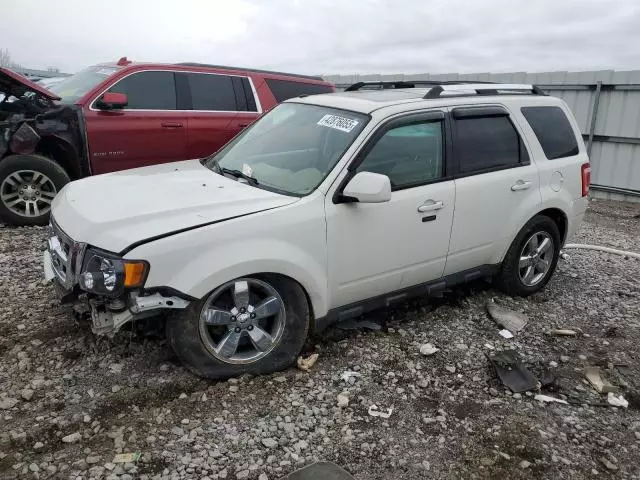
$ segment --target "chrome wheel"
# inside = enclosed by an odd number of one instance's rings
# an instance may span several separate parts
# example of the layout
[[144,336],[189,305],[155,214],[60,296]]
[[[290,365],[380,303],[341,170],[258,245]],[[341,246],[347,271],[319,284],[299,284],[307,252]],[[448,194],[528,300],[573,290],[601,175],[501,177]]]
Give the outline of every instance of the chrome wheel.
[[51,203],[57,192],[55,185],[49,177],[37,171],[29,170],[20,170],[12,173],[6,177],[0,186],[0,198],[5,207],[13,213],[23,217],[38,217],[48,213],[51,207]]
[[270,353],[279,343],[285,327],[286,314],[284,303],[279,293],[269,284],[260,280],[247,278],[228,282],[217,289],[208,297],[200,313],[199,328],[201,339],[209,353],[217,359],[230,364],[246,364],[258,361]]
[[545,231],[541,231],[532,235],[525,244],[521,252],[519,262],[519,273],[520,279],[524,285],[531,287],[536,285],[541,282],[549,271],[554,257],[555,249],[553,239],[550,234]]

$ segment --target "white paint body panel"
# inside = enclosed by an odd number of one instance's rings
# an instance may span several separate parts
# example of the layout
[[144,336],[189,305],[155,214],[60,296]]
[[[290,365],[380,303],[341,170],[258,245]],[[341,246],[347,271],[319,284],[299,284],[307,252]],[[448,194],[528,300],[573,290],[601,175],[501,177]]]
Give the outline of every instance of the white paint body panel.
[[[389,202],[334,204],[332,198],[347,173],[347,167],[381,123],[395,116],[438,108],[445,110],[454,106],[487,104],[487,98],[446,98],[435,100],[407,99],[396,102],[377,102],[355,94],[316,95],[293,101],[364,111],[372,119],[315,191],[303,198],[280,195],[231,180],[210,171],[194,160],[91,177],[67,185],[54,201],[53,216],[63,230],[75,240],[117,253],[143,240],[124,257],[149,261],[150,271],[145,287],[169,287],[199,299],[225,282],[238,277],[267,272],[289,276],[299,282],[307,292],[316,318],[323,317],[329,310],[485,264],[499,264],[516,234],[529,219],[545,208],[558,208],[568,216],[568,237],[574,232],[583,217],[587,200],[581,197],[580,165],[588,160],[577,127],[564,102],[548,97],[508,95],[490,103],[508,107],[530,153],[531,165],[394,191]],[[579,156],[547,161],[537,140],[519,110],[522,105],[561,105],[573,124],[580,144]],[[443,208],[433,212],[418,212],[418,207],[429,200],[443,203]],[[519,180],[531,182],[529,189],[514,192],[509,188]],[[433,215],[437,218],[423,222],[422,218]]]

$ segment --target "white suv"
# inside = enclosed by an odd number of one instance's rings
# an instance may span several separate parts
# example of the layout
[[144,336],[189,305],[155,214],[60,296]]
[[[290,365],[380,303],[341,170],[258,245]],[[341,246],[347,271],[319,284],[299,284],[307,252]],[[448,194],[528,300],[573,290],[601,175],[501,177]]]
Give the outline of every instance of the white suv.
[[130,321],[167,312],[167,337],[178,356],[193,373],[210,378],[269,372],[285,368],[295,360],[309,334],[335,322],[418,295],[428,295],[456,284],[479,278],[493,279],[508,294],[527,295],[542,289],[554,271],[561,246],[575,232],[585,213],[590,176],[588,158],[576,123],[565,104],[530,85],[470,84],[422,85],[418,82],[353,84],[345,92],[296,98],[277,106],[209,158],[160,165],[87,178],[67,184],[52,204],[52,229],[44,259],[45,275],[66,288],[65,301],[74,301],[76,310],[90,312],[95,333],[111,334]]

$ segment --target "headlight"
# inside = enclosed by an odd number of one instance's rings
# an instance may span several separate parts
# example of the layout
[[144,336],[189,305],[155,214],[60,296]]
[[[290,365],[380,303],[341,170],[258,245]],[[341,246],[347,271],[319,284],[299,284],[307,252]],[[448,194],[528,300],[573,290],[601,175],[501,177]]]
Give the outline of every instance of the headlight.
[[136,260],[124,260],[115,255],[89,248],[85,254],[82,269],[78,278],[80,287],[87,292],[116,297],[122,294],[125,288],[141,287],[145,282],[149,267],[148,262]]

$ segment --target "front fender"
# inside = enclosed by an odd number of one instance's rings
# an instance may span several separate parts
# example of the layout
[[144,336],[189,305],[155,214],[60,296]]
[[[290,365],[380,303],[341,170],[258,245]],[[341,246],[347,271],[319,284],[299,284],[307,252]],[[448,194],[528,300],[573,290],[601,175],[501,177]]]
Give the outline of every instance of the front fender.
[[126,254],[126,258],[147,260],[151,265],[145,288],[169,287],[196,298],[201,298],[225,282],[240,277],[263,273],[277,273],[291,278],[301,284],[308,294],[315,318],[323,317],[328,309],[327,284],[326,227],[322,198],[306,198],[293,204],[177,234],[141,245]]

